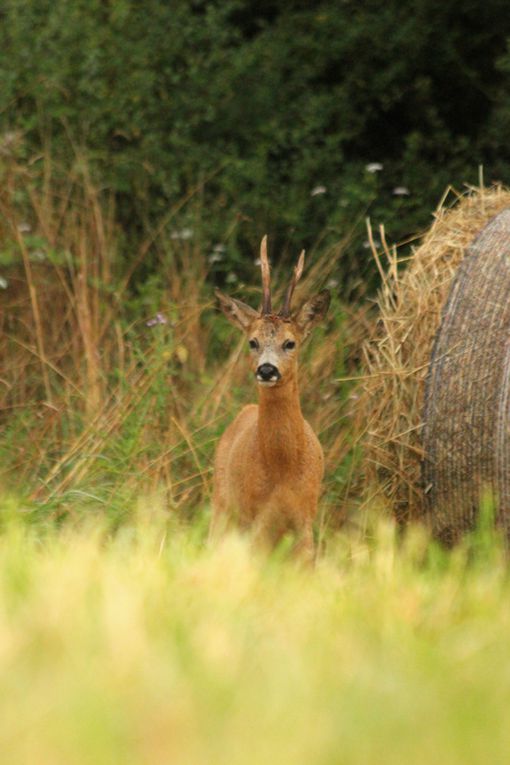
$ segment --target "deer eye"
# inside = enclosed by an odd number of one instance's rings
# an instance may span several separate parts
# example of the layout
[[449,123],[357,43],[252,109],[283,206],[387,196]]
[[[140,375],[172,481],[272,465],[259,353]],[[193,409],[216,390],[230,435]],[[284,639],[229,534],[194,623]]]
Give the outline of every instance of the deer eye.
[[290,350],[295,348],[295,342],[291,340],[286,340],[283,344],[283,346],[282,346],[284,350]]
[[259,344],[257,340],[255,339],[250,339],[249,342],[249,347],[254,350],[258,349],[259,348]]

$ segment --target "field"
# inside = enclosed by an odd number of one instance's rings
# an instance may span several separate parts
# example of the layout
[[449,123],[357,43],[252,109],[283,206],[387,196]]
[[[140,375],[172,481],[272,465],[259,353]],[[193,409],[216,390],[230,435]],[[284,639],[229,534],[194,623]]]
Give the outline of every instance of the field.
[[[360,501],[359,449],[351,417],[366,311],[334,301],[329,320],[303,350],[301,388],[304,409],[326,448],[326,476],[316,532],[318,555],[314,568],[298,564],[283,547],[268,557],[252,550],[247,540],[231,535],[217,548],[207,546],[212,456],[216,439],[241,405],[254,397],[241,342],[213,310],[212,285],[216,281],[255,306],[259,298],[257,269],[250,284],[240,283],[234,271],[221,272],[218,247],[211,253],[200,237],[200,210],[192,209],[195,235],[188,236],[176,208],[143,234],[132,252],[115,222],[114,200],[96,184],[81,160],[67,173],[49,162],[26,164],[4,159],[0,205],[0,359],[0,754],[8,765],[150,764],[353,763],[506,763],[510,744],[510,671],[507,659],[510,628],[510,581],[505,554],[486,513],[476,534],[450,553],[440,549],[414,527],[403,537],[376,505]],[[312,250],[299,297],[335,281],[346,241]],[[275,283],[281,294],[289,270],[276,262]]]
[[[228,537],[218,549],[208,549],[198,527],[185,528],[154,520],[154,500],[138,506],[138,520],[113,536],[99,521],[76,528],[31,530],[17,521],[7,520],[0,542],[0,747],[4,762],[46,765],[181,763],[192,765],[218,763],[360,763],[504,763],[508,760],[510,712],[508,641],[510,626],[510,579],[496,540],[484,533],[451,554],[439,551],[417,532],[399,542],[391,525],[379,523],[367,534],[335,535],[328,542],[314,569],[301,568],[281,553],[268,558],[256,556],[240,538]],[[17,507],[12,498],[3,508],[16,516]]]

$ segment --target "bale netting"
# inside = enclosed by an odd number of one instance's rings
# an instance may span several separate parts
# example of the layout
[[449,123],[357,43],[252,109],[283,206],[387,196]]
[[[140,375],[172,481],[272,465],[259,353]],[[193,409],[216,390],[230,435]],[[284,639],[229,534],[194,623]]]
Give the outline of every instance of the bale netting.
[[510,517],[510,191],[499,187],[476,190],[457,199],[453,207],[440,206],[431,229],[404,264],[395,250],[384,247],[389,266],[383,269],[377,256],[384,282],[377,300],[378,317],[363,351],[366,367],[359,409],[362,431],[364,473],[370,499],[382,498],[401,524],[411,520],[425,520],[436,537],[450,543],[474,525],[483,492],[489,489],[499,500],[499,518],[504,524],[505,508]]

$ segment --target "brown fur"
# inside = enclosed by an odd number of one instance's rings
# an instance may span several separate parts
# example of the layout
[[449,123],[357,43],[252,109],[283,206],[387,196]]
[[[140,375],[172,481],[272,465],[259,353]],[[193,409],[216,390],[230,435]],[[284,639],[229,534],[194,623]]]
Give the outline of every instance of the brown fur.
[[[229,320],[244,331],[248,340],[258,345],[250,351],[254,372],[267,360],[278,370],[280,377],[276,382],[259,382],[259,405],[246,405],[220,438],[215,457],[213,506],[211,535],[215,536],[231,524],[251,531],[257,541],[273,546],[289,533],[295,537],[295,548],[309,556],[313,554],[312,524],[317,511],[323,473],[323,455],[321,446],[309,423],[303,417],[299,401],[297,357],[300,345],[315,324],[323,318],[329,305],[329,293],[324,291],[304,305],[293,318],[259,314],[244,304],[218,293],[221,307]],[[283,347],[290,342],[295,343],[295,348]]]

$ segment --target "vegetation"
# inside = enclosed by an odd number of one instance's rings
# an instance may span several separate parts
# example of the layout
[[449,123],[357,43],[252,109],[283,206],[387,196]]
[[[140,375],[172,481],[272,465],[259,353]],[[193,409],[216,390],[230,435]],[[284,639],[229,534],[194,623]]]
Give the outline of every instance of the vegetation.
[[345,294],[361,287],[359,279],[371,272],[371,260],[362,246],[367,210],[376,223],[385,222],[394,241],[429,226],[430,212],[448,184],[476,183],[480,164],[485,166],[486,181],[508,180],[510,161],[507,137],[510,85],[507,42],[510,30],[505,0],[466,0],[461,13],[455,0],[426,0],[375,2],[324,0],[311,6],[299,0],[283,3],[242,0],[145,0],[123,0],[110,4],[95,0],[8,0],[2,4],[0,34],[0,133],[25,135],[27,157],[48,150],[61,162],[72,163],[70,143],[87,152],[103,183],[116,195],[116,219],[135,236],[187,195],[199,200],[200,217],[190,205],[175,215],[175,229],[189,229],[209,247],[225,244],[224,261],[218,261],[213,274],[217,281],[233,264],[248,278],[248,255],[267,231],[282,249],[308,247],[320,237],[330,245],[354,228],[357,234],[337,265],[337,277]]
[[[1,202],[3,283],[1,320],[2,398],[0,525],[0,748],[10,763],[36,762],[45,765],[95,763],[258,763],[267,759],[291,763],[427,763],[433,758],[447,764],[503,762],[508,748],[506,657],[510,583],[505,555],[489,519],[473,538],[450,554],[439,549],[414,528],[402,539],[393,526],[354,509],[356,451],[348,429],[349,387],[337,379],[356,364],[344,345],[354,348],[362,317],[335,303],[329,325],[305,350],[302,386],[305,406],[326,447],[327,473],[321,518],[316,529],[319,553],[316,568],[302,568],[281,549],[266,558],[253,551],[246,540],[231,536],[217,549],[207,548],[209,467],[215,437],[243,400],[253,395],[241,360],[245,351],[211,309],[205,252],[187,238],[174,239],[164,223],[148,232],[128,267],[118,253],[126,243],[115,221],[112,196],[99,190],[85,162],[77,162],[72,173],[62,173],[53,161],[28,166],[12,156],[4,161]],[[324,248],[313,257],[302,290],[329,280],[335,252]],[[129,291],[130,277],[150,248],[161,265],[141,289]],[[334,529],[350,509],[351,522],[339,532]]]
[[[0,197],[0,251],[6,288],[0,291],[0,355],[4,360],[0,393],[2,433],[0,448],[3,481],[31,503],[33,517],[73,518],[100,504],[115,527],[123,521],[139,492],[163,491],[169,508],[189,518],[208,505],[212,452],[217,437],[242,404],[255,396],[254,384],[248,375],[246,350],[223,319],[216,319],[208,277],[210,255],[195,239],[175,238],[165,215],[157,227],[148,229],[128,263],[120,254],[126,243],[115,221],[113,197],[97,188],[84,161],[76,162],[72,172],[59,172],[59,165],[50,160],[30,167],[11,156],[4,163],[2,193]],[[338,379],[345,371],[345,325],[343,310],[337,303],[330,313],[329,326],[315,334],[305,351],[302,385],[304,407],[328,451],[328,478],[324,512],[344,515],[351,477],[351,444],[347,438],[348,387],[340,389]],[[310,259],[301,295],[328,283],[341,243]],[[130,279],[150,251],[159,268],[134,292]],[[253,263],[250,276],[257,286],[251,302],[259,303],[259,268]]]
[[[397,533],[374,501],[359,507],[359,453],[350,412],[369,302],[347,302],[373,289],[363,217],[387,224],[389,242],[423,228],[444,186],[476,181],[482,163],[488,180],[505,180],[510,163],[507,135],[510,64],[503,0],[457,3],[421,0],[408,4],[324,0],[320,4],[192,0],[104,3],[97,0],[5,0],[0,11],[0,353],[0,749],[9,764],[261,763],[469,763],[505,762],[508,750],[507,634],[510,622],[508,559],[486,513],[476,534],[448,554],[415,529]],[[276,287],[281,289],[291,259],[306,245],[308,265],[296,299],[327,285],[335,294],[328,321],[303,350],[301,386],[304,409],[326,450],[326,479],[316,532],[317,566],[304,569],[282,548],[265,557],[234,534],[213,550],[206,545],[212,455],[217,436],[245,401],[254,399],[242,343],[213,309],[213,284],[259,304],[257,243],[268,232]]]
[[4,530],[0,540],[0,743],[3,755],[12,765],[29,762],[52,765],[179,762],[191,765],[232,762],[245,765],[263,762],[353,764],[398,763],[468,765],[506,761],[508,749],[509,685],[507,654],[510,619],[510,579],[496,539],[486,535],[448,555],[415,532],[400,544],[392,527],[385,525],[329,541],[315,570],[303,570],[280,557],[258,558],[241,539],[231,537],[216,551],[205,548],[200,531],[165,522],[165,506],[148,497],[138,502],[136,520],[112,538],[102,523],[86,523],[60,532],[31,530],[5,517],[23,509],[15,500],[3,505]]

